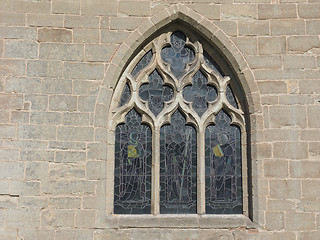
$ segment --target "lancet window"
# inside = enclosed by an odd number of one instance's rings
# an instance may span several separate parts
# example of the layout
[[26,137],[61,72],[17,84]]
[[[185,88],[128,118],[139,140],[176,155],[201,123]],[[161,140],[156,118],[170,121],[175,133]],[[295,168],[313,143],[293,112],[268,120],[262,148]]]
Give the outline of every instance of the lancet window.
[[187,34],[179,30],[162,33],[146,46],[132,61],[128,66],[116,88],[115,94],[118,100],[112,105],[111,128],[114,140],[114,175],[113,214],[241,214],[243,210],[242,157],[242,134],[245,130],[245,117],[238,100],[230,84],[231,78],[224,73],[204,45],[196,36]]

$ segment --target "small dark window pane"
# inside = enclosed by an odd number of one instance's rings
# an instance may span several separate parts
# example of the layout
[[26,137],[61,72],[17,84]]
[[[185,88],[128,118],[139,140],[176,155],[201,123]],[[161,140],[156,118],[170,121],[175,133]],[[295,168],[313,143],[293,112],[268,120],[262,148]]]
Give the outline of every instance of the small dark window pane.
[[186,65],[194,60],[195,56],[194,50],[187,46],[186,45],[186,37],[182,32],[178,31],[172,33],[170,40],[171,46],[169,47],[164,47],[161,52],[161,56],[164,62],[168,63],[170,65],[170,69],[172,73],[176,78],[180,78],[185,72],[186,68]]
[[123,90],[122,93],[119,104],[119,108],[120,107],[126,104],[129,100],[131,96],[131,93],[130,88],[127,82],[126,85],[125,85]]
[[148,106],[155,116],[157,116],[162,110],[164,106],[164,102],[166,102],[172,99],[173,97],[173,90],[171,87],[163,85],[163,80],[161,76],[156,69],[148,76],[149,83],[141,85],[140,89],[139,90],[139,95],[141,99],[148,102]]
[[147,52],[140,60],[134,68],[132,72],[131,71],[132,76],[136,78],[141,71],[141,70],[147,66],[148,66],[152,59],[153,54],[151,50]]
[[175,214],[196,213],[196,195],[197,189],[196,185],[197,181],[196,173],[197,155],[197,138],[195,129],[191,126],[185,124],[185,118],[178,110],[172,115],[171,124],[162,127],[160,133],[160,213],[167,214]]
[[242,214],[242,194],[241,161],[241,140],[240,129],[236,126],[230,125],[231,119],[225,112],[221,110],[216,117],[216,124],[208,126],[205,133],[205,161],[206,203],[206,214]]
[[221,69],[218,65],[208,53],[204,51],[203,55],[204,57],[205,63],[213,70],[219,73],[223,76],[224,75]]
[[226,89],[226,96],[228,101],[231,105],[232,106],[236,108],[238,108],[238,105],[236,101],[235,97],[231,88],[229,84]]
[[141,124],[141,116],[133,109],[126,115],[126,124],[117,125],[115,135],[115,170],[114,205],[114,214],[151,214],[151,173],[152,151],[152,141],[151,130],[147,125]]
[[201,117],[208,107],[208,102],[211,102],[215,100],[217,96],[217,92],[213,86],[207,84],[208,81],[205,75],[200,71],[198,71],[193,77],[192,83],[193,82],[192,86],[186,86],[183,91],[183,96],[187,101],[192,102],[192,107],[195,111]]

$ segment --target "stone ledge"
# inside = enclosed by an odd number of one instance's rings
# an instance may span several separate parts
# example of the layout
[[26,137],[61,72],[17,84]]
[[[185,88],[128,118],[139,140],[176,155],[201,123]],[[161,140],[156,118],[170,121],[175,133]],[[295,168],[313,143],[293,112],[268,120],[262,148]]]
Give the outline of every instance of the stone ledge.
[[200,215],[192,214],[188,215],[182,214],[177,215],[175,214],[164,214],[162,215],[109,215],[105,217],[106,225],[110,228],[126,229],[131,228],[172,228],[195,229],[231,229],[242,228],[246,229],[259,228],[259,226],[251,221],[247,216],[241,215]]

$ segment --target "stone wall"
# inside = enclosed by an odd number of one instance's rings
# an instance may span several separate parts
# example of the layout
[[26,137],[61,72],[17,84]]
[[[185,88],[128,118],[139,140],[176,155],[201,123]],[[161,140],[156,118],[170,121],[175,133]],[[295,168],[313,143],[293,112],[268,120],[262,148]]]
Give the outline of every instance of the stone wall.
[[[82,239],[86,240],[119,239],[188,239],[311,240],[320,239],[320,41],[320,2],[316,0],[190,0],[186,1],[162,0],[1,0],[0,16],[0,239],[46,240]],[[135,50],[155,31],[170,23],[173,19],[180,19],[204,34],[216,44],[230,61],[238,74],[247,95],[251,132],[250,173],[252,177],[252,222],[240,224],[224,218],[213,219],[211,224],[191,223],[187,219],[173,219],[175,227],[162,223],[156,216],[153,220],[159,222],[145,224],[137,218],[133,219],[109,221],[105,212],[107,200],[106,186],[108,157],[107,134],[106,127],[110,100],[118,79]]]

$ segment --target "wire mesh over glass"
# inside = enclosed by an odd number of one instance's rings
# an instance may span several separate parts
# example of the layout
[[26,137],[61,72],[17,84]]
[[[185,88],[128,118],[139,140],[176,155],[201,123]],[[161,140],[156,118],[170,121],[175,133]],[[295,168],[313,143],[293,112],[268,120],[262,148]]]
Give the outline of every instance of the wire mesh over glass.
[[133,108],[126,116],[126,120],[125,124],[117,125],[115,133],[115,156],[114,189],[114,214],[151,214],[151,173],[152,151],[152,139],[151,130],[147,125],[141,124],[141,117]]
[[165,102],[170,101],[173,97],[173,90],[171,87],[163,85],[163,80],[161,76],[156,69],[148,76],[149,83],[145,84],[142,85],[139,90],[139,95],[141,99],[148,102],[148,106],[155,116],[157,116],[162,110]]
[[240,129],[236,126],[230,125],[231,119],[222,109],[216,116],[215,121],[215,125],[210,125],[206,128],[205,135],[205,165],[206,213],[209,214],[242,214],[242,197],[241,152],[241,140]]
[[186,38],[185,34],[179,31],[175,31],[177,32],[173,32],[170,38],[170,42],[171,46],[169,47],[164,47],[161,51],[161,56],[164,62],[169,64],[170,65],[170,69],[172,73],[176,78],[180,78],[185,73],[186,69],[186,64],[187,64],[193,61],[195,57],[195,53],[194,50],[187,46],[186,45]]
[[211,102],[215,100],[217,96],[217,92],[213,86],[207,84],[208,81],[205,75],[200,71],[198,71],[193,77],[192,83],[193,82],[192,86],[186,86],[183,91],[183,96],[187,101],[192,102],[192,107],[199,116],[201,117],[208,107],[208,102]]
[[171,117],[171,124],[163,126],[160,131],[160,213],[196,213],[196,195],[197,189],[196,185],[197,177],[196,173],[197,157],[197,142],[196,131],[192,126],[186,125],[184,116],[177,110]]

